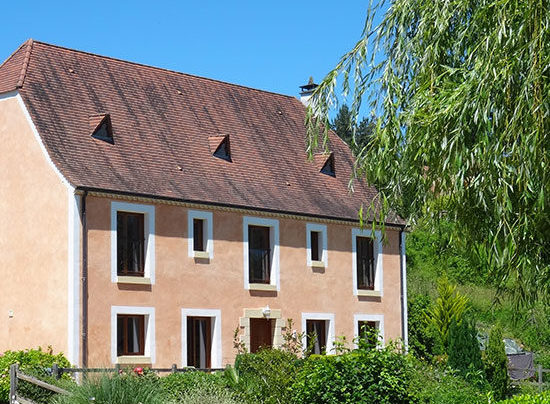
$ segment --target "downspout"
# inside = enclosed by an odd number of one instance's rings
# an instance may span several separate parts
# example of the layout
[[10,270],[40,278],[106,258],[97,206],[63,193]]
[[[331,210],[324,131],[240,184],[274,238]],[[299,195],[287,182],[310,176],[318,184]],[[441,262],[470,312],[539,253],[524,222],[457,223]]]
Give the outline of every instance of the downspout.
[[81,345],[82,368],[86,368],[88,364],[88,295],[88,248],[87,227],[86,204],[86,199],[88,192],[84,191],[82,198],[81,209],[82,237],[82,275],[81,279],[82,293],[81,291],[82,301],[82,322]]
[[399,243],[400,251],[401,292],[401,314],[402,334],[402,338],[404,343],[405,351],[408,351],[408,319],[407,296],[407,281],[406,260],[405,237],[405,233],[402,229],[400,232],[400,239]]

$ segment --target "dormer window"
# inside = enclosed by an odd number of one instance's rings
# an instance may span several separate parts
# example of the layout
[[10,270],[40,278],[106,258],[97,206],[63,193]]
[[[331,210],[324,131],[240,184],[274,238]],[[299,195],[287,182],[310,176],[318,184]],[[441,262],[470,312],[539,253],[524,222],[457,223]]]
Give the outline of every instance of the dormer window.
[[335,177],[335,175],[334,154],[333,156],[332,152],[325,162],[320,171],[322,173],[330,176]]
[[111,122],[109,114],[97,114],[89,117],[89,121],[92,132],[92,137],[96,139],[104,141],[109,143],[114,144],[113,134]]
[[210,136],[209,138],[210,148],[214,157],[215,157],[231,162],[231,155],[230,150],[229,135],[222,135],[218,136]]

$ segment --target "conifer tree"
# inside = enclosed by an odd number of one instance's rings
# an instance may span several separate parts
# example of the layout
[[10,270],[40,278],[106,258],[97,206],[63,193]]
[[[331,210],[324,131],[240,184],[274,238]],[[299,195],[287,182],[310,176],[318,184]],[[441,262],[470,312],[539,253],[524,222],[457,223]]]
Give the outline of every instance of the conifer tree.
[[464,376],[474,372],[484,370],[479,343],[477,339],[477,332],[474,324],[471,319],[465,318],[459,323],[453,320],[450,327],[449,334],[448,357],[448,365],[457,370]]
[[507,366],[508,362],[502,336],[502,331],[498,325],[492,328],[489,335],[489,340],[486,354],[485,367],[487,378],[491,386],[495,399],[501,400],[505,398],[508,392],[509,386],[509,380]]

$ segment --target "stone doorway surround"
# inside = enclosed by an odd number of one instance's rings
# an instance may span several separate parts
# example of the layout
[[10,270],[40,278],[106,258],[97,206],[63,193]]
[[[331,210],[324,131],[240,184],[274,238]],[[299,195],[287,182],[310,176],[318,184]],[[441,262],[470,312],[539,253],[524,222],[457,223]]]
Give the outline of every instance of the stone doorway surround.
[[272,323],[272,339],[273,343],[272,344],[273,348],[279,348],[283,345],[282,331],[285,326],[282,317],[281,309],[269,309],[267,305],[265,308],[251,309],[244,308],[243,313],[243,317],[238,318],[241,331],[240,341],[243,342],[248,352],[250,352],[250,318],[264,318],[274,320]]

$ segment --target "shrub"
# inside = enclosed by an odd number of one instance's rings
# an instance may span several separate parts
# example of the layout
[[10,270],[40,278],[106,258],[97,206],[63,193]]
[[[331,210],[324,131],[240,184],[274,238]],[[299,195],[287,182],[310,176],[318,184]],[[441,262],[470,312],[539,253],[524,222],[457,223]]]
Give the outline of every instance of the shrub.
[[200,385],[195,389],[183,393],[178,399],[177,404],[196,404],[198,403],[203,404],[240,404],[244,403],[241,399],[237,398],[228,390],[212,391],[207,388],[205,389]]
[[228,385],[224,373],[220,372],[210,374],[208,373],[197,371],[186,371],[188,372],[176,373],[171,374],[160,379],[160,383],[163,389],[171,395],[175,399],[181,399],[179,397],[193,395],[195,391],[196,391],[203,395],[208,393],[214,395],[221,393],[228,389]]
[[[40,347],[35,349],[16,351],[6,351],[0,358],[0,402],[8,402],[10,385],[9,372],[10,365],[17,363],[22,371],[30,375],[34,376],[51,384],[60,384],[51,374],[48,370],[56,363],[61,367],[70,367],[70,364],[62,353],[54,354],[50,346],[45,352]],[[54,393],[26,382],[20,381],[18,386],[18,390],[21,395],[38,403],[46,403]],[[70,382],[70,376],[64,375],[61,384]]]
[[501,401],[500,400],[499,404],[550,404],[550,391],[548,391],[540,394],[516,396],[507,400]]
[[295,379],[297,373],[299,369],[301,361],[292,353],[275,349],[264,349],[254,354],[244,354],[238,355],[235,361],[235,368],[228,368],[226,371],[226,376],[233,390],[242,398],[251,402],[273,403],[290,402],[292,398],[290,387]]
[[447,367],[432,365],[416,360],[414,376],[411,385],[411,390],[417,399],[419,403],[426,404],[487,404],[487,390],[474,383],[468,382],[455,371]]
[[508,363],[500,327],[496,326],[490,330],[488,346],[486,351],[485,364],[487,379],[492,389],[494,398],[501,400],[505,398],[508,393],[509,387],[509,380],[507,367]]
[[449,330],[448,355],[448,364],[454,369],[458,370],[463,376],[474,377],[478,379],[482,378],[484,371],[479,344],[477,337],[477,332],[472,320],[466,318],[458,324],[454,319]]
[[397,351],[393,345],[382,349],[374,349],[363,348],[338,356],[326,356],[312,355],[305,362],[292,387],[292,394],[296,403],[373,403],[389,403],[394,404],[415,402],[415,398],[410,394],[409,385],[412,375],[412,367],[408,358]]
[[111,375],[103,374],[95,377],[90,377],[80,385],[73,388],[70,395],[66,396],[56,396],[52,403],[57,404],[88,404],[92,401],[97,404],[127,404],[131,403],[152,404],[161,404],[174,403],[168,393],[164,391],[157,377],[151,373],[146,376],[140,376],[132,374]]
[[429,360],[437,353],[436,348],[436,343],[435,330],[426,321],[426,316],[432,301],[428,295],[417,295],[411,297],[408,302],[408,336],[409,352],[419,359],[424,359]]

